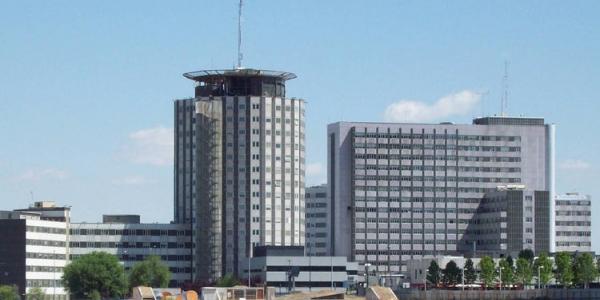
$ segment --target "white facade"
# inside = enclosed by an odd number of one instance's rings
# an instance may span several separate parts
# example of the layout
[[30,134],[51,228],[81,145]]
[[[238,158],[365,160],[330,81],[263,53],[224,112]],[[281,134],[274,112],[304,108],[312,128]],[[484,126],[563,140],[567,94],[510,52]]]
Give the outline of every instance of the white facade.
[[46,295],[50,295],[59,300],[67,299],[67,294],[62,284],[63,269],[68,262],[68,227],[66,222],[42,220],[39,213],[13,211],[15,212],[0,212],[0,253],[4,253],[0,260],[0,266],[1,274],[0,283],[5,284],[16,285],[20,294],[27,293],[33,288],[40,288]]
[[591,251],[591,224],[592,220],[591,211],[591,197],[588,195],[584,195],[577,193],[567,193],[556,196],[555,205],[556,209],[555,214],[555,235],[556,251],[579,252],[587,252]]
[[330,214],[330,199],[328,196],[328,190],[327,185],[318,185],[320,186],[307,187],[305,195],[306,225],[306,243],[305,248],[308,256],[327,256],[331,255],[330,248],[331,239]]
[[26,270],[27,292],[32,288],[37,287],[41,288],[46,295],[58,295],[57,299],[66,299],[67,293],[63,287],[61,278],[63,274],[63,270],[67,263],[67,223],[61,222],[38,220],[26,220]]

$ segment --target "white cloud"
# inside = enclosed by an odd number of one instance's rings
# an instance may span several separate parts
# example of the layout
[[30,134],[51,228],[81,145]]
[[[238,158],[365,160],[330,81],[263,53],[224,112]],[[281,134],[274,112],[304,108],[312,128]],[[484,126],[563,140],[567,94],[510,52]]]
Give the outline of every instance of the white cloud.
[[586,170],[590,168],[591,166],[589,163],[583,160],[577,159],[568,159],[559,163],[559,168],[566,170]]
[[315,163],[309,163],[305,166],[305,170],[306,180],[309,185],[325,183],[326,181],[326,175],[327,171],[325,166],[323,163],[317,162]]
[[148,180],[142,176],[132,175],[134,176],[127,176],[113,180],[112,183],[115,185],[122,185],[129,186],[142,185],[148,183]]
[[146,164],[158,166],[173,165],[174,141],[173,129],[160,126],[159,127],[144,129],[136,131],[130,134],[128,143],[124,148],[124,152],[127,159],[133,163],[142,164]]
[[384,120],[387,122],[428,122],[443,119],[452,116],[460,116],[465,115],[472,111],[480,101],[481,96],[479,93],[469,90],[464,90],[459,92],[447,95],[439,99],[434,104],[429,104],[422,101],[403,99],[388,106],[384,113]]
[[37,181],[50,179],[51,180],[65,180],[68,176],[67,172],[58,169],[48,168],[45,169],[33,169],[27,170],[17,177],[17,180],[22,181]]

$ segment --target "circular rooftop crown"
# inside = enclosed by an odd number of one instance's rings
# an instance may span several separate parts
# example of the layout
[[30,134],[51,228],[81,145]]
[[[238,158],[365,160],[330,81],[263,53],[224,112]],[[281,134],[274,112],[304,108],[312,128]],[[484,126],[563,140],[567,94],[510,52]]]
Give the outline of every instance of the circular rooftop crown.
[[207,78],[222,77],[271,77],[279,79],[284,81],[289,80],[296,78],[296,76],[294,73],[288,72],[268,70],[264,70],[241,68],[236,69],[220,70],[204,70],[192,72],[184,73],[183,76],[189,79],[197,81],[202,81]]

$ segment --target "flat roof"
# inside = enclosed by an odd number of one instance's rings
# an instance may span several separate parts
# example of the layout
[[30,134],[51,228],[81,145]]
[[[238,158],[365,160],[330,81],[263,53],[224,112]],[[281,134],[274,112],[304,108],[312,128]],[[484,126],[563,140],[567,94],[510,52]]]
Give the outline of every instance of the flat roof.
[[256,76],[273,77],[278,78],[285,81],[293,79],[297,77],[294,73],[289,72],[268,70],[263,70],[247,68],[240,68],[236,69],[214,70],[203,70],[191,72],[184,73],[183,76],[187,78],[192,80],[199,81],[204,78],[211,77],[228,77],[232,76],[239,77],[249,77]]

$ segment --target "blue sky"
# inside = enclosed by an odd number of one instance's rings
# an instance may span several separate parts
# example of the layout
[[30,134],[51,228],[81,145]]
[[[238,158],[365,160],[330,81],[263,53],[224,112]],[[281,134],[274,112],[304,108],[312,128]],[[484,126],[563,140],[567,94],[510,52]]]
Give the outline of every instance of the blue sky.
[[[468,122],[475,116],[499,112],[504,61],[509,60],[509,113],[515,115],[540,116],[557,125],[558,192],[579,191],[593,196],[593,215],[600,213],[596,198],[600,197],[599,121],[600,71],[600,2],[592,1],[255,1],[247,0],[244,12],[244,66],[296,72],[298,78],[288,83],[288,95],[307,100],[307,155],[309,183],[324,182],[326,170],[325,124],[341,120],[368,121],[396,120],[389,112],[407,112],[411,120]],[[236,59],[237,1],[49,1],[2,1],[0,9],[0,210],[24,207],[34,200],[53,200],[72,207],[75,221],[99,221],[102,213],[140,213],[144,222],[166,222],[172,219],[172,146],[173,100],[193,95],[193,83],[181,76],[182,72],[233,67]],[[594,222],[593,247],[600,251],[600,222]]]

